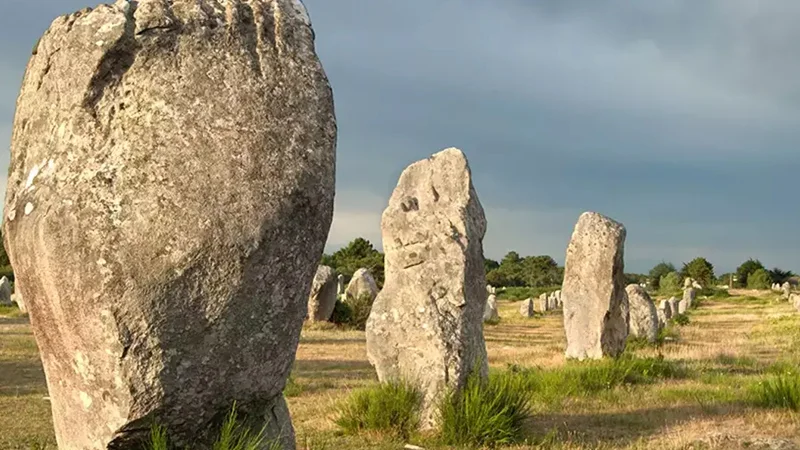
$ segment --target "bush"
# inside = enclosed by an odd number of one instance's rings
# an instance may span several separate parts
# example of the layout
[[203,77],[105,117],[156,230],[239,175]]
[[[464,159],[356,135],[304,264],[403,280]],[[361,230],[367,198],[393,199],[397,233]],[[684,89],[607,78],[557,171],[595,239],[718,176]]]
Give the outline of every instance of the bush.
[[288,398],[295,397],[301,395],[303,391],[303,387],[299,384],[296,381],[292,375],[290,375],[287,381],[283,391],[284,396]]
[[747,287],[750,289],[760,289],[758,290],[770,289],[772,283],[772,279],[770,274],[767,270],[763,269],[758,269],[747,277]]
[[752,394],[754,403],[759,406],[767,408],[783,408],[790,409],[794,411],[800,411],[800,376],[792,373],[783,374],[766,378],[761,381],[752,388]]
[[355,391],[338,407],[338,417],[334,422],[347,433],[355,434],[365,430],[384,432],[406,440],[419,426],[419,414],[423,397],[421,392],[407,382],[397,381]]
[[336,324],[341,325],[345,325],[350,323],[352,316],[352,308],[348,304],[337,299],[334,308],[330,321]]
[[682,284],[679,274],[676,272],[671,272],[666,275],[661,277],[659,284],[660,288],[660,292],[667,294],[672,294],[681,290]]
[[524,300],[530,298],[534,299],[537,298],[544,293],[549,293],[560,289],[560,286],[550,286],[546,287],[509,287],[498,290],[497,299],[511,300],[512,301]]
[[369,317],[374,300],[370,295],[366,294],[353,299],[348,299],[348,305],[351,309],[351,315],[349,325],[353,328],[362,331],[366,329],[366,323]]
[[527,383],[524,376],[511,372],[503,372],[490,375],[487,381],[482,380],[476,373],[471,374],[461,391],[451,390],[442,400],[440,406],[441,439],[445,445],[460,447],[479,447],[511,444],[522,439],[523,422],[530,416],[530,394],[527,390]]
[[681,326],[685,326],[689,324],[691,322],[690,321],[689,317],[685,314],[680,314],[680,313],[674,316],[673,316],[671,320],[677,325]]

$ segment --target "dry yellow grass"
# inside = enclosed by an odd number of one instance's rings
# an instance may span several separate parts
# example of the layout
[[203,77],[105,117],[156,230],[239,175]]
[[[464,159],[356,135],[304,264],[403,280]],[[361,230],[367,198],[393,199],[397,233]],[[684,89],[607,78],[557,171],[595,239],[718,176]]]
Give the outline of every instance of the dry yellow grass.
[[[772,293],[746,291],[731,299],[702,301],[702,306],[691,314],[691,324],[680,328],[680,339],[657,348],[645,348],[634,351],[643,357],[659,354],[688,368],[690,377],[646,385],[622,386],[597,395],[569,397],[550,403],[537,403],[526,431],[531,443],[517,448],[610,449],[758,448],[759,438],[779,438],[800,444],[800,414],[786,411],[757,409],[742,401],[747,388],[772,365],[779,362],[800,363],[800,318],[786,302],[779,302]],[[305,328],[292,375],[292,388],[288,400],[298,438],[298,449],[402,449],[403,443],[388,441],[376,435],[342,437],[333,422],[337,403],[352,390],[376,382],[375,374],[366,359],[364,332]],[[53,438],[44,378],[28,323],[23,319],[0,318],[0,449],[27,448],[27,443]],[[561,315],[555,311],[526,320],[517,313],[518,303],[500,302],[501,324],[484,327],[491,367],[504,368],[510,365],[556,370],[564,364],[565,340]]]

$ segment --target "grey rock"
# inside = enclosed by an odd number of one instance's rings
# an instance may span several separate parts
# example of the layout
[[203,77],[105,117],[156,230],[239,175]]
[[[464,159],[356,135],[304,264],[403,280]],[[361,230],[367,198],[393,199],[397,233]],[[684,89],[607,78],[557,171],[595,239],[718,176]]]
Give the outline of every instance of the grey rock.
[[486,300],[484,265],[482,241],[486,230],[485,214],[472,184],[472,177],[466,158],[460,150],[450,148],[409,166],[402,174],[382,218],[382,231],[385,254],[385,286],[375,301],[367,323],[366,341],[368,360],[375,367],[380,381],[402,378],[416,383],[424,394],[421,422],[423,428],[432,428],[436,423],[437,403],[448,388],[460,389],[474,370],[481,377],[487,377],[488,368],[482,321]]
[[638,285],[633,284],[626,287],[626,291],[628,299],[629,311],[629,335],[643,338],[652,343],[656,341],[658,335],[659,323],[658,312],[652,300],[645,290],[645,289]]
[[789,301],[798,312],[800,312],[800,294],[798,294],[792,293],[794,294],[790,294],[790,296]]
[[690,287],[685,289],[683,295],[683,299],[686,303],[686,308],[691,309],[695,303],[697,295],[697,289]]
[[678,314],[679,314],[679,310],[678,305],[679,301],[675,297],[671,297],[671,298],[667,300],[668,304],[669,304],[672,315],[671,318]]
[[689,308],[688,300],[685,298],[678,302],[678,313],[681,314],[685,314]]
[[156,416],[168,428],[176,446],[207,446],[219,420],[236,401],[245,423],[259,430],[269,418],[267,441],[280,436],[284,450],[294,448],[294,435],[282,390],[294,360],[311,284],[330,228],[335,185],[336,129],[332,92],[314,49],[314,34],[302,4],[295,0],[201,1],[141,0],[100,6],[56,19],[34,48],[17,103],[3,224],[6,245],[29,310],[47,378],[58,448],[87,450],[134,447],[132,442],[147,435]]
[[308,320],[312,322],[328,321],[331,317],[337,300],[337,278],[335,272],[331,267],[325,266],[319,266],[312,282],[312,286],[308,301]]
[[356,271],[345,289],[345,296],[348,301],[359,298],[366,295],[372,301],[377,297],[379,290],[375,281],[368,269],[362,268]]
[[672,304],[667,300],[663,300],[660,302],[659,309],[661,312],[662,310],[664,315],[667,321],[671,319],[673,315],[672,308]]
[[345,289],[344,276],[340,273],[337,277],[337,295],[342,295],[345,293]]
[[12,306],[12,291],[11,287],[10,282],[7,277],[3,276],[0,280],[0,306]]
[[546,293],[542,293],[538,298],[538,302],[536,303],[540,306],[539,307],[538,309],[542,312],[546,312],[550,310],[548,301],[548,297]]
[[686,277],[684,281],[684,289],[686,289],[692,287],[695,282],[692,278],[688,277]]
[[782,299],[787,300],[789,299],[792,291],[792,287],[790,283],[789,282],[785,282],[781,287],[782,293]]
[[519,309],[519,311],[522,317],[529,318],[534,317],[534,307],[533,300],[529,298],[521,302]]
[[484,310],[483,321],[486,322],[494,322],[500,319],[497,303],[496,296],[492,294],[488,296]]
[[585,359],[598,359],[604,356],[617,356],[624,350],[628,332],[628,311],[624,272],[624,245],[626,231],[623,225],[597,213],[588,212],[581,215],[576,225],[566,254],[564,282],[562,288],[562,295],[564,307],[564,322],[567,340],[566,358]]

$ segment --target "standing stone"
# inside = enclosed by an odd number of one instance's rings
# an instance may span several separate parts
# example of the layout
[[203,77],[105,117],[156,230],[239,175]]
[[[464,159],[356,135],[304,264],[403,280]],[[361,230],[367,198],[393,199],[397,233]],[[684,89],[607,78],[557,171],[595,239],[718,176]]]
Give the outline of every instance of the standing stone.
[[564,322],[567,340],[566,358],[585,359],[598,359],[604,356],[618,356],[624,349],[627,336],[628,312],[623,259],[626,231],[623,225],[596,213],[588,212],[581,215],[576,225],[566,254],[565,273],[562,293],[564,308]]
[[549,309],[548,297],[546,293],[542,293],[538,298],[538,303],[540,307],[541,308],[539,308],[541,312],[545,312],[549,311],[550,307]]
[[27,309],[24,302],[22,295],[17,292],[15,292],[11,297],[12,302],[17,304],[17,306],[22,313],[27,313]]
[[529,318],[534,317],[534,305],[533,300],[529,298],[521,302],[519,311],[522,317]]
[[10,284],[10,282],[7,277],[3,276],[0,280],[0,306],[12,306],[12,290]]
[[785,282],[781,287],[782,293],[782,299],[788,300],[790,298],[792,289],[791,285],[789,282]]
[[697,294],[697,290],[691,287],[684,290],[683,299],[686,303],[686,308],[688,309],[692,308],[696,299]]
[[345,289],[344,276],[340,273],[337,277],[337,296],[341,296],[345,293]]
[[703,289],[702,285],[698,282],[693,280],[692,285],[692,287],[698,290],[702,290]]
[[375,281],[368,269],[363,268],[356,271],[350,281],[345,291],[345,294],[347,301],[351,301],[355,299],[359,299],[363,296],[367,296],[371,302],[378,296],[379,290]]
[[666,320],[670,320],[671,319],[673,314],[671,304],[666,300],[662,300],[659,306],[659,310],[664,312],[664,313]]
[[629,315],[629,335],[644,338],[650,343],[654,343],[657,339],[659,326],[658,312],[652,300],[645,290],[641,286],[634,284],[630,284],[626,289],[630,314]]
[[684,298],[678,302],[678,313],[681,314],[685,314],[689,307],[688,299]]
[[294,433],[282,391],[294,360],[311,285],[331,225],[335,184],[336,130],[332,92],[314,49],[314,34],[304,7],[297,0],[264,0],[204,2],[141,0],[89,8],[56,20],[34,48],[17,103],[3,225],[6,246],[27,305],[46,374],[58,448],[64,450],[132,449],[148,436],[151,422],[157,418],[169,431],[175,447],[207,448],[222,418],[236,401],[244,425],[259,430],[267,422],[266,441],[280,437],[283,450],[295,448]]
[[794,294],[794,293],[790,295],[790,302],[796,310],[800,312],[800,294]]
[[678,314],[679,312],[678,304],[679,302],[676,297],[672,297],[668,300],[667,301],[669,305],[672,314],[671,318]]
[[692,278],[688,277],[684,279],[684,289],[686,289],[692,287],[694,283],[694,281]]
[[487,285],[486,288],[486,293],[490,295],[494,293],[493,291],[493,287],[491,285]]
[[555,293],[556,298],[557,302],[557,306],[559,309],[563,307],[562,297],[562,293],[561,290],[557,290]]
[[461,150],[450,148],[409,166],[402,174],[382,218],[382,234],[385,252],[386,283],[375,302],[367,323],[366,339],[368,360],[376,369],[380,382],[401,378],[416,383],[424,394],[421,418],[423,429],[435,426],[438,402],[448,388],[460,389],[474,370],[482,378],[488,374],[487,355],[482,330],[482,319],[486,299],[482,241],[486,230],[486,221],[483,209],[472,184],[472,176],[466,159]]
[[484,309],[483,322],[495,322],[500,319],[497,304],[496,296],[492,293],[488,298]]
[[325,266],[319,266],[312,283],[312,286],[308,301],[308,320],[312,322],[328,321],[331,317],[337,300],[337,278],[335,272],[331,267]]

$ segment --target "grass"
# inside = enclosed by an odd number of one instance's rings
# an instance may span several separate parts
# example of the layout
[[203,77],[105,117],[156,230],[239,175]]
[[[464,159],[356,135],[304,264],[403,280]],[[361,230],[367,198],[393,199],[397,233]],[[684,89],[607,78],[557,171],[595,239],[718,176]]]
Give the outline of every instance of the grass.
[[545,287],[509,287],[498,289],[497,295],[497,299],[515,301],[524,300],[530,298],[536,299],[544,293],[550,293],[560,289],[560,286],[547,286]]
[[15,319],[13,318],[18,318],[27,317],[27,314],[22,312],[15,304],[11,306],[0,306],[0,317],[10,318]]
[[788,409],[794,411],[800,411],[800,376],[795,373],[785,373],[787,374],[774,375],[763,379],[753,386],[753,401],[756,405],[767,408],[779,408]]
[[675,324],[679,326],[684,326],[689,325],[691,321],[688,315],[684,313],[682,314],[680,313],[674,316],[673,316],[671,320]]
[[440,437],[443,444],[458,447],[480,447],[512,444],[523,440],[523,425],[531,411],[530,405],[529,380],[517,373],[511,372],[492,373],[487,381],[474,374],[469,377],[463,389],[459,391],[452,390],[442,399],[440,407]]
[[355,391],[338,406],[338,416],[334,421],[345,433],[356,434],[365,431],[379,432],[395,438],[408,439],[415,431],[419,425],[422,394],[412,384],[402,381],[394,381]]

